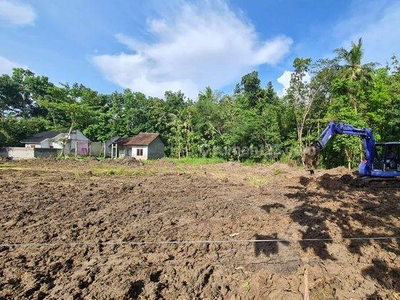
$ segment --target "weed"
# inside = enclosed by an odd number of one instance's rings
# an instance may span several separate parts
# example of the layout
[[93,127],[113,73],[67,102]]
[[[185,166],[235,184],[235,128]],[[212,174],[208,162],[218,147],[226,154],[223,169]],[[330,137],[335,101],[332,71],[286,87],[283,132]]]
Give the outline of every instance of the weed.
[[324,285],[326,286],[323,286],[315,288],[311,291],[311,295],[312,295],[314,299],[323,300],[334,300],[338,299],[336,296],[335,290],[330,286],[328,285]]
[[181,163],[195,165],[214,164],[222,163],[226,161],[225,160],[221,158],[196,158],[187,157],[178,159],[174,158],[166,158],[166,161],[177,163]]
[[259,164],[259,163],[253,160],[246,160],[242,162],[242,165],[245,166],[253,166]]
[[[113,169],[107,168],[99,168],[95,169],[90,169],[89,172],[94,175],[97,176],[103,175],[112,176],[116,175],[137,176],[146,176],[151,175],[154,173],[151,171],[142,169],[134,170],[130,170],[122,168],[111,168]],[[86,172],[83,173],[86,174]]]
[[251,175],[253,176],[249,176],[249,184],[255,187],[259,187],[264,185],[268,183],[268,178],[264,177],[257,176],[255,175]]
[[248,292],[250,289],[250,285],[249,281],[246,281],[244,285],[245,290]]

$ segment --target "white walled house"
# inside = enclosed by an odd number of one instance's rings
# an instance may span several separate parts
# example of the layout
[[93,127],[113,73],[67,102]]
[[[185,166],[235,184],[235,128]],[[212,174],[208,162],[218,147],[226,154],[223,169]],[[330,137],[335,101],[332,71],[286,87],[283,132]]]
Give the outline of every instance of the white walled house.
[[65,141],[64,154],[89,155],[89,149],[90,141],[81,131],[77,130],[73,130],[69,136],[68,133],[63,133],[55,131],[51,131],[41,132],[36,134],[31,137],[21,141],[21,143],[25,144],[25,148],[42,148],[59,149],[63,149],[63,144]]
[[36,134],[31,137],[21,141],[21,143],[25,144],[25,148],[47,148],[62,149],[62,140],[65,138],[66,134],[64,133],[59,132],[55,131],[44,131],[46,132],[41,132]]
[[161,158],[164,156],[164,149],[165,145],[158,133],[140,133],[134,137],[128,138],[121,138],[114,142],[112,148],[112,157],[116,158],[117,157],[133,157],[139,160],[143,160]]

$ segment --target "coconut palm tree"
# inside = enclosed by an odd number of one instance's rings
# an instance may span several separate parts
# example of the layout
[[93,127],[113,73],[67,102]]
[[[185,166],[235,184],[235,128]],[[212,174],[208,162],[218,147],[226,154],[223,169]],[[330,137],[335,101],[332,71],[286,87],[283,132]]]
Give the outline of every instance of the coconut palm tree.
[[351,101],[356,113],[357,113],[358,104],[357,95],[360,89],[367,87],[371,85],[373,81],[373,76],[374,68],[378,63],[372,63],[362,64],[361,62],[364,54],[364,50],[362,47],[362,38],[359,38],[358,43],[351,42],[351,48],[349,51],[344,48],[339,48],[334,50],[338,58],[344,62],[344,65],[341,66],[342,78],[343,79],[348,81],[347,90],[348,95]]

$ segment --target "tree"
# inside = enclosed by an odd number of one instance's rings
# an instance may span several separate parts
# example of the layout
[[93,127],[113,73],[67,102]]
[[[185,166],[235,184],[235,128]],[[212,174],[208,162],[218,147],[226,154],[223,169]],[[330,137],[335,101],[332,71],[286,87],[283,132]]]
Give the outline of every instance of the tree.
[[364,52],[362,45],[362,38],[359,38],[358,43],[351,42],[351,48],[349,51],[344,48],[339,48],[334,50],[340,60],[344,61],[344,65],[341,66],[342,72],[341,77],[346,80],[347,84],[345,87],[347,93],[355,111],[357,113],[361,104],[359,100],[360,94],[363,88],[367,87],[372,84],[374,66],[375,68],[376,63],[361,64]]
[[193,126],[193,107],[187,106],[176,113],[170,113],[168,127],[170,131],[169,140],[169,144],[171,147],[171,154],[178,158],[185,157],[189,157],[192,151],[194,135]]
[[94,118],[95,113],[91,107],[86,102],[82,101],[83,92],[85,87],[76,83],[71,86],[68,84],[63,84],[61,88],[53,87],[52,92],[52,96],[48,97],[44,97],[40,100],[38,102],[41,107],[47,110],[52,117],[53,121],[53,126],[59,129],[65,129],[60,126],[66,126],[68,131],[66,138],[63,142],[63,153],[67,140],[73,129],[80,129],[82,130],[91,123]]
[[38,132],[46,130],[46,129],[49,124],[48,120],[42,117],[36,117],[26,118],[11,116],[5,116],[0,122],[0,146],[21,146],[20,141]]
[[122,113],[123,117],[124,131],[123,136],[130,136],[135,135],[147,130],[148,117],[147,110],[147,100],[146,96],[142,93],[138,92],[133,92],[128,89],[124,90],[123,99]]
[[11,113],[15,114],[19,113],[19,107],[20,107],[18,99],[19,99],[19,89],[18,84],[14,82],[10,76],[5,74],[0,77],[0,112],[2,118]]
[[309,76],[310,74],[310,82],[309,84],[312,90],[312,104],[308,113],[304,127],[303,136],[303,144],[308,145],[316,140],[321,132],[331,120],[326,118],[328,110],[333,101],[332,84],[338,78],[340,67],[338,63],[338,59],[321,59],[310,65]]
[[[382,138],[387,141],[394,140],[399,140],[400,134],[400,64],[396,56],[392,56],[392,61],[391,68],[389,68],[385,71],[381,69],[381,74],[378,69],[378,79],[376,81],[374,91],[379,91],[378,96],[384,99],[386,105],[380,109],[383,110],[384,114],[381,114],[383,120],[380,127],[381,129]],[[383,72],[383,79],[380,75],[382,75]]]
[[264,100],[266,104],[270,104],[275,105],[279,103],[279,98],[277,95],[277,94],[274,89],[273,85],[271,81],[269,81],[264,92]]
[[205,91],[199,93],[198,100],[194,105],[193,117],[194,129],[197,133],[198,143],[199,148],[209,147],[213,147],[217,146],[220,142],[221,137],[223,133],[224,122],[219,103],[220,103],[222,95],[221,92],[212,90],[211,87],[206,87]]
[[300,149],[303,147],[303,134],[308,115],[315,99],[316,92],[318,91],[318,87],[313,86],[311,83],[306,81],[306,77],[308,74],[311,62],[311,58],[307,58],[303,59],[299,58],[296,58],[293,63],[294,71],[291,75],[290,86],[287,93],[287,98],[290,105],[293,111],[293,115],[296,123],[297,139],[298,145]]
[[167,112],[171,113],[175,113],[179,111],[185,106],[185,95],[181,91],[175,92],[170,91],[166,91],[164,96],[165,100],[165,108]]
[[258,74],[257,70],[252,72],[245,75],[241,78],[241,83],[236,85],[235,94],[243,94],[245,97],[238,98],[245,102],[243,104],[247,107],[252,108],[257,106],[259,102],[263,97],[263,90],[260,85],[260,79],[258,78]]
[[148,130],[153,132],[157,132],[162,134],[167,132],[168,114],[166,110],[166,103],[162,99],[150,97],[147,102],[148,124]]
[[29,70],[20,68],[14,68],[12,76],[4,75],[0,78],[0,108],[2,112],[2,115],[12,113],[13,115],[25,117],[38,116],[44,112],[39,112],[38,109],[37,99],[42,96],[44,96],[52,85],[48,80],[48,78],[43,76],[35,76],[35,74]]

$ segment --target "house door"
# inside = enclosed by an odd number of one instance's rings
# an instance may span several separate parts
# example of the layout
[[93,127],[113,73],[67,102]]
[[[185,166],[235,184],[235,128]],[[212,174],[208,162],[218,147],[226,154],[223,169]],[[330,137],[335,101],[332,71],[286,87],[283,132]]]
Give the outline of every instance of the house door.
[[79,141],[81,142],[77,142],[77,155],[89,155],[89,146],[88,142]]

